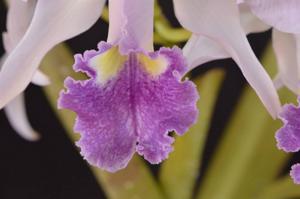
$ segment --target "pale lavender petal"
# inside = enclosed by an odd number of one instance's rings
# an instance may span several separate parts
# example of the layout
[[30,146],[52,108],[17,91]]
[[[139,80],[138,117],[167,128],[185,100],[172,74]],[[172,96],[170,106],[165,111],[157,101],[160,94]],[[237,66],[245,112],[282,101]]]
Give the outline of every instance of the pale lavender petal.
[[272,34],[273,38],[273,42],[272,42],[278,65],[278,76],[284,85],[286,86],[292,91],[297,94],[300,94],[299,81],[300,83],[300,62],[298,62],[298,60],[300,56],[299,41],[299,37],[293,34],[281,32],[274,29]]
[[248,4],[250,7],[253,13],[266,23],[270,25],[283,32],[294,33],[300,33],[300,16],[299,12],[300,8],[300,1],[298,0],[244,0],[244,2]]
[[18,96],[7,105],[4,109],[4,110],[9,122],[16,132],[23,138],[29,141],[34,141],[38,140],[40,136],[39,135],[31,126],[26,114],[26,110],[25,106],[24,97],[23,93],[22,93]]
[[[222,59],[231,57],[229,53],[227,53],[225,49],[217,42],[205,36],[201,35],[193,34],[186,44],[183,49],[184,56],[185,56],[188,62],[189,69],[191,70],[196,67],[204,63],[214,60]],[[251,12],[247,5],[243,4],[240,4],[239,7],[241,24],[246,34],[260,32],[265,31],[271,27],[265,24],[254,15]]]
[[37,70],[33,76],[32,80],[30,81],[34,84],[40,86],[46,86],[50,84],[50,80],[49,78],[46,74],[39,70]]
[[7,52],[11,52],[16,46],[22,38],[27,30],[29,26],[33,16],[34,11],[36,4],[37,0],[31,0],[27,2],[23,2],[19,0],[9,0],[8,3],[9,3],[9,7],[7,17],[7,21],[6,25],[7,31],[5,37],[4,37],[6,50]]
[[241,24],[246,34],[253,33],[257,33],[265,31],[271,28],[270,25],[268,25],[255,16],[251,11],[248,5],[243,3],[241,3],[240,5],[239,3],[239,8]]
[[[239,15],[238,6],[235,1],[219,0],[174,0],[175,13],[181,25],[195,34],[204,36],[214,41],[224,48],[224,49],[235,61],[239,66],[245,77],[249,83],[253,88],[273,118],[276,118],[280,110],[280,101],[276,90],[271,79],[255,56],[247,40],[246,36],[239,19]],[[224,13],[221,16],[220,13]]]
[[283,122],[284,123],[283,127],[278,130],[276,134],[277,146],[281,149],[287,152],[296,152],[300,150],[300,108],[290,104],[284,106],[282,111],[280,114],[280,118]]
[[193,34],[189,39],[183,48],[183,53],[188,63],[188,66],[190,70],[191,70],[200,65],[210,61],[215,60],[227,58],[231,57],[230,56],[224,49],[224,48],[214,41],[204,36],[200,35]]
[[[96,22],[100,15],[105,2],[104,0],[53,0],[49,1],[41,0],[37,2],[37,3],[34,15],[31,23],[26,33],[15,49],[10,53],[0,72],[0,88],[1,92],[0,101],[0,109],[11,100],[24,90],[31,80],[43,57],[52,47],[61,42],[77,35],[85,31],[89,28]],[[11,89],[7,89],[8,86]]]
[[138,50],[142,49],[148,51],[153,51],[153,29],[154,7],[154,0],[110,0],[109,3],[110,18],[110,22],[108,38],[107,42],[114,44],[118,44],[120,47],[120,53],[125,54],[132,50]]
[[293,165],[290,172],[290,176],[291,176],[295,184],[300,184],[300,165],[299,163],[297,164]]
[[[129,54],[126,60],[118,72],[104,82],[99,82],[100,73],[91,66],[92,55],[96,56],[108,52],[102,49],[108,49],[106,44],[102,42],[99,46],[100,51],[89,51],[82,57],[77,54],[74,68],[78,71],[84,71],[89,75],[90,79],[83,81],[75,81],[69,78],[66,80],[65,84],[67,91],[60,94],[59,107],[70,109],[77,113],[77,117],[75,130],[81,134],[81,138],[77,143],[81,150],[81,154],[92,164],[104,169],[112,172],[124,168],[136,150],[147,159],[150,163],[158,163],[167,157],[172,148],[173,138],[168,135],[169,131],[175,130],[180,135],[184,133],[190,125],[195,122],[197,115],[196,103],[198,96],[194,85],[189,81],[181,81],[182,74],[186,73],[186,64],[180,51],[178,48],[170,49],[163,48],[158,52],[147,55],[143,55],[137,52]],[[143,57],[150,60],[163,56],[167,61],[167,68],[162,72],[156,76],[149,72],[148,69],[139,58]]]

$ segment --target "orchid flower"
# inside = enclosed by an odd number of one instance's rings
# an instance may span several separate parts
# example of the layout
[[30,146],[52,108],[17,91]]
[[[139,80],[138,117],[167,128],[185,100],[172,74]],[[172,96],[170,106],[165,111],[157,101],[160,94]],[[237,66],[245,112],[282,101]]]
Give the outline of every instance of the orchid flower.
[[[296,0],[282,1],[277,0],[275,3],[274,1],[243,0],[251,9],[253,13],[263,21],[273,26],[273,45],[277,59],[279,68],[279,72],[276,78],[275,83],[276,87],[280,88],[282,85],[286,85],[291,90],[297,94],[299,94],[299,81],[300,75],[299,71],[300,65],[299,58],[300,54],[300,42],[299,38],[300,28],[299,22],[300,18],[300,2]],[[287,152],[296,152],[300,150],[300,137],[299,133],[300,125],[300,108],[290,104],[284,106],[283,110],[278,117],[283,121],[284,126],[280,129],[276,132],[277,147]],[[300,164],[296,164],[292,166],[290,174],[296,184],[300,184]]]
[[[300,31],[300,27],[299,23],[300,17],[299,10],[300,12],[300,2],[296,0],[282,1],[275,1],[244,0],[244,3],[248,5],[253,13],[263,21],[273,27],[272,33],[273,39],[273,46],[276,56],[279,68],[279,72],[274,82],[276,87],[279,88],[284,85],[299,96],[300,64],[300,39],[299,35]],[[300,137],[299,133],[300,127],[300,108],[290,104],[283,106],[283,111],[279,114],[279,118],[283,121],[284,125],[282,128],[277,131],[276,136],[277,144],[278,148],[288,152],[296,152],[300,150]],[[290,174],[296,184],[300,184],[300,164],[296,164],[292,166]]]
[[[194,51],[193,56],[194,61],[189,62],[191,67],[196,64],[203,63],[210,60],[218,58],[231,57],[238,64],[246,79],[254,89],[273,118],[276,118],[280,110],[280,103],[278,95],[272,81],[254,54],[247,40],[244,28],[241,23],[239,15],[239,8],[237,2],[233,0],[190,0],[186,1],[180,0],[174,0],[175,13],[179,21],[183,27],[191,31],[193,35],[184,50],[184,54],[187,55]],[[203,53],[207,46],[208,46],[209,51]],[[213,54],[212,52],[217,52],[217,54]],[[222,16],[219,15],[223,12]]]
[[125,167],[136,151],[152,164],[156,164],[167,158],[172,149],[173,138],[167,133],[174,130],[178,135],[182,135],[196,120],[198,112],[196,105],[198,95],[194,84],[190,81],[182,79],[187,70],[187,65],[181,51],[178,47],[168,48],[161,48],[157,51],[153,51],[153,28],[154,0],[109,0],[109,12],[110,22],[107,42],[100,42],[97,50],[86,51],[83,55],[75,55],[74,69],[85,73],[89,76],[89,80],[77,81],[69,77],[65,81],[66,91],[60,92],[59,107],[70,109],[77,113],[77,117],[74,130],[80,133],[81,137],[77,144],[81,149],[81,154],[91,164],[111,172],[117,171]]

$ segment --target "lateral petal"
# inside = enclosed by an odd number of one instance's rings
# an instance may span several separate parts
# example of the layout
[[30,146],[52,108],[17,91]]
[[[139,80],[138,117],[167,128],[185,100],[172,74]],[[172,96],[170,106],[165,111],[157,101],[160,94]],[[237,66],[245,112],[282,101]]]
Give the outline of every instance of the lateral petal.
[[27,117],[23,93],[19,95],[8,104],[4,109],[4,110],[9,122],[16,132],[23,138],[29,141],[34,141],[38,140],[40,136],[39,135],[31,126],[29,121]]
[[[273,118],[276,118],[280,110],[280,101],[272,81],[254,54],[248,42],[244,31],[240,23],[238,7],[235,0],[174,0],[175,12],[178,19],[181,25],[195,34],[205,36],[216,42],[223,47],[226,51],[235,61],[239,66],[245,77],[249,83],[253,88]],[[219,13],[225,13],[220,17]]]
[[[104,0],[54,0],[48,1],[40,0],[37,3],[34,15],[31,23],[25,35],[17,46],[8,57],[0,73],[0,88],[1,92],[0,101],[0,109],[7,104],[7,103],[24,90],[31,80],[43,57],[52,47],[61,42],[77,35],[85,31],[89,28],[96,22],[100,15],[105,2]],[[10,89],[7,89],[8,85]]]

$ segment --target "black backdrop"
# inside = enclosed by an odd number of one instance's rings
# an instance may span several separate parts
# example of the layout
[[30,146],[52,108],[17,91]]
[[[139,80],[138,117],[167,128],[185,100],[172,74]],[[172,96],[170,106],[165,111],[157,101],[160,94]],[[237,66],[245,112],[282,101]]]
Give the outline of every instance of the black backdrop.
[[[99,199],[104,198],[104,194],[99,188],[85,161],[81,157],[74,146],[67,137],[61,125],[52,111],[41,89],[36,86],[30,85],[26,91],[27,106],[28,114],[30,120],[35,129],[41,133],[42,137],[40,141],[32,143],[26,141],[19,137],[9,125],[3,111],[0,112],[0,199],[15,199],[19,198],[26,199],[61,199],[70,198],[75,199],[80,198]],[[217,144],[222,130],[227,121],[245,83],[244,79],[237,66],[229,59],[225,60],[217,61],[206,64],[194,71],[193,75],[197,75],[214,66],[222,67],[226,69],[227,73],[226,79],[219,97],[217,105],[205,150],[204,163],[205,163],[201,169],[204,171]],[[105,40],[108,27],[106,23],[99,21],[91,30],[67,42],[74,52],[82,52],[87,49],[95,48],[97,43],[101,40]],[[260,55],[270,37],[270,32],[249,37],[257,56]],[[162,4],[164,10],[167,14],[173,25],[178,25],[172,10],[172,2],[169,0],[164,0]],[[5,31],[6,10],[4,5],[1,0],[0,7],[0,32]],[[158,174],[159,166],[150,166],[154,174]],[[0,56],[5,51],[0,43]],[[201,176],[199,176],[199,183],[201,183]]]

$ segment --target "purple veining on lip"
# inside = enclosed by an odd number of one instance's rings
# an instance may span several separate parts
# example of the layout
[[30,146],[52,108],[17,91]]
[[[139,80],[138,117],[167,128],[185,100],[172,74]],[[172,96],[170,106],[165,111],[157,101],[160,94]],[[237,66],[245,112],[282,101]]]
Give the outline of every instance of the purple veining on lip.
[[110,45],[102,41],[98,47],[99,51],[87,51],[84,56],[78,55],[75,56],[76,61],[74,65],[75,70],[87,73],[91,78],[84,81],[76,81],[69,77],[65,80],[65,84],[67,91],[61,93],[59,101],[59,107],[70,109],[77,113],[77,117],[74,130],[80,133],[81,137],[77,144],[81,149],[81,153],[87,161],[91,164],[112,172],[116,171],[125,167],[128,163],[135,151],[136,151],[151,163],[156,164],[167,158],[169,153],[173,150],[171,145],[174,139],[167,134],[174,129],[178,135],[182,135],[196,120],[198,113],[196,103],[198,99],[198,95],[194,85],[191,81],[186,80],[182,81],[182,76],[186,70],[186,64],[179,48],[162,48],[158,51],[148,55],[152,57],[161,55],[168,59],[169,65],[165,72],[156,77],[151,76],[138,61],[135,53],[131,53],[128,60],[116,76],[103,85],[99,85],[96,81],[96,71],[88,65],[88,61],[93,57],[102,53],[109,49]]

